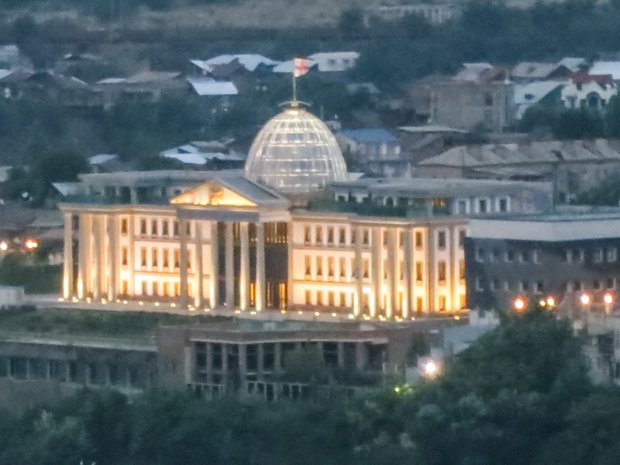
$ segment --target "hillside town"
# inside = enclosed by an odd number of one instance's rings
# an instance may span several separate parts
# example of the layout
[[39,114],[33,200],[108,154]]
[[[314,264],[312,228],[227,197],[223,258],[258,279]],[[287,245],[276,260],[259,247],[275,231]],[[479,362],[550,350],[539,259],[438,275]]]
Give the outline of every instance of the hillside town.
[[[493,461],[501,452],[459,449],[463,462],[444,451],[440,461],[425,427],[450,415],[450,427],[468,429],[462,411],[494,418],[510,406],[532,413],[538,401],[552,412],[554,402],[576,405],[589,395],[612,396],[620,382],[620,148],[620,54],[609,53],[510,63],[479,61],[453,63],[452,68],[389,85],[360,71],[369,62],[364,48],[324,49],[275,60],[258,47],[184,59],[162,69],[153,58],[137,61],[81,47],[42,58],[20,43],[0,45],[0,312],[0,408],[22,412],[43,407],[35,431],[55,443],[57,437],[76,439],[70,423],[61,426],[47,410],[67,400],[103,409],[143,412],[208,404],[216,411],[232,399],[262,418],[264,405],[345,406],[353,410],[338,420],[356,432],[344,457],[358,457],[360,463],[393,463],[401,457],[426,463],[541,463],[562,448],[561,421],[541,427],[553,440],[511,462]],[[453,4],[385,5],[342,16],[340,27],[354,35],[378,21],[416,21],[435,26],[452,24],[468,10]],[[136,422],[122,427],[147,431],[128,434],[122,458],[94,440],[57,460],[96,458],[105,463],[150,463],[149,449],[162,465],[183,454],[184,445],[151,446],[144,438],[153,426]],[[395,406],[402,401],[417,412],[409,418]],[[377,427],[391,414],[403,424]],[[164,399],[171,392],[189,394],[186,400]],[[213,463],[250,463],[227,456]],[[264,457],[255,463],[293,463]],[[188,454],[188,463],[200,463],[198,452]],[[443,401],[455,411],[438,413]],[[124,401],[104,397],[119,392]]]

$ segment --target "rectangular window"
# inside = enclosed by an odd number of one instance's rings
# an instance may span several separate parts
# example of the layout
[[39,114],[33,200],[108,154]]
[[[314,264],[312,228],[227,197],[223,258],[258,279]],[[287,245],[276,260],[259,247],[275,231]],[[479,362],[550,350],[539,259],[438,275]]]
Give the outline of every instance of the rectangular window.
[[370,241],[369,238],[369,230],[366,228],[363,229],[362,240],[362,244],[366,246],[368,246]]
[[145,268],[147,265],[147,249],[144,247],[141,248],[141,253],[140,255],[141,259],[140,261],[141,267]]
[[169,236],[169,222],[167,219],[162,221],[162,236],[167,237]]
[[423,236],[422,232],[418,231],[416,231],[415,234],[415,248],[418,249],[418,250],[423,248]]
[[322,267],[323,263],[323,258],[321,257],[316,257],[316,269],[317,279],[322,279],[323,277],[323,269]]
[[459,261],[459,278],[462,282],[465,278],[465,260],[461,259]]
[[339,242],[341,246],[347,245],[346,244],[346,230],[345,228],[341,228],[339,231]]
[[602,263],[603,261],[603,249],[599,247],[600,248],[596,248],[593,252],[593,262],[596,263]]
[[168,297],[169,297],[170,293],[169,287],[169,283],[168,282],[164,282],[163,285],[163,293],[162,291],[163,296]]
[[446,309],[446,296],[442,295],[440,295],[439,298],[439,310],[441,311],[445,311]]
[[464,240],[466,236],[466,231],[464,230],[459,230],[458,235],[458,242],[459,248],[462,248],[464,244]]
[[123,266],[127,266],[128,264],[128,248],[125,246],[123,246],[121,250],[121,265]]
[[367,259],[363,259],[363,278],[367,279],[368,277],[369,279],[369,260]]
[[151,254],[151,264],[153,268],[158,267],[158,250],[157,248],[153,248]]
[[577,262],[582,263],[585,261],[585,251],[582,249],[577,249],[575,254]]
[[519,255],[520,262],[526,263],[529,262],[529,253],[526,251],[521,251]]
[[192,223],[189,221],[187,221],[186,226],[186,234],[188,238],[191,238],[192,236]]
[[175,269],[179,269],[180,265],[180,253],[179,249],[175,249],[173,252],[174,266]]
[[141,219],[140,222],[140,235],[145,236],[147,235],[147,223],[146,219]]
[[440,283],[445,283],[446,277],[446,262],[444,261],[439,261],[438,264],[438,279]]
[[147,283],[146,281],[142,281],[141,284],[141,293],[142,295],[146,295],[148,294]]
[[477,248],[476,251],[476,260],[479,262],[483,262],[484,260],[484,258],[485,252],[483,248]]
[[335,275],[335,269],[334,271],[335,266],[334,261],[334,257],[329,257],[327,258],[328,278],[329,280],[333,280],[333,279]]
[[444,250],[446,247],[446,232],[444,231],[439,231],[437,237],[437,246],[439,250]]
[[488,203],[486,199],[480,199],[478,202],[478,209],[479,213],[487,213],[488,209]]
[[490,256],[490,260],[491,262],[495,262],[499,260],[500,256],[500,252],[497,248],[493,248],[491,251]]
[[169,267],[169,250],[167,249],[163,249],[162,254],[162,256],[163,268],[167,270]]
[[152,284],[152,295],[154,296],[158,296],[159,294],[159,288],[158,283],[157,281],[153,281]]
[[310,256],[306,256],[305,255],[304,260],[305,278],[308,279],[311,277],[311,258]]
[[345,280],[346,278],[346,258],[344,257],[340,257],[339,262],[339,275],[341,280]]
[[514,260],[514,251],[512,250],[507,250],[505,254],[506,263],[507,262],[513,262]]
[[564,261],[567,263],[572,263],[573,261],[573,250],[571,249],[566,249],[564,255]]
[[317,244],[322,244],[323,240],[322,235],[322,227],[316,227],[315,233],[316,241]]
[[128,232],[128,219],[124,218],[121,221],[121,233],[122,235],[126,235]]
[[606,281],[606,288],[609,289],[614,289],[615,287],[615,278],[608,278]]
[[334,293],[333,291],[329,291],[328,294],[328,306],[332,307],[335,306],[335,298]]
[[322,291],[317,291],[316,294],[316,304],[319,306],[323,305]]
[[342,292],[340,292],[340,307],[346,307],[346,293]]
[[499,200],[498,208],[499,212],[507,212],[508,210],[508,203],[506,198],[503,198]]
[[609,262],[616,262],[617,260],[617,248],[615,247],[608,247],[606,253],[606,261]]
[[304,229],[304,243],[306,244],[310,244],[311,242],[311,229],[309,226],[305,226]]
[[157,236],[158,234],[158,221],[155,219],[154,218],[151,222],[151,236]]
[[334,241],[334,228],[332,227],[328,227],[327,230],[327,242],[329,245],[333,245]]
[[467,212],[467,201],[465,200],[458,200],[457,203],[457,214],[461,215],[465,215]]
[[173,236],[175,237],[179,237],[179,221],[175,220],[173,223]]
[[306,290],[305,293],[305,304],[307,305],[311,305],[311,292],[310,290]]
[[542,293],[544,290],[544,282],[542,281],[537,281],[535,284],[535,292],[540,293]]
[[416,261],[415,266],[415,276],[416,282],[420,283],[423,282],[423,262],[421,261]]

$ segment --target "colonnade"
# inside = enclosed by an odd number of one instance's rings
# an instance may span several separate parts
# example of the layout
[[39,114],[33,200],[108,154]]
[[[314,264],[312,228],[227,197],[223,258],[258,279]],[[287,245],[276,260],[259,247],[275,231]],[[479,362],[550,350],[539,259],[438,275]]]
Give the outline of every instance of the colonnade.
[[[182,308],[190,306],[188,246],[192,240],[195,249],[194,272],[194,307],[204,307],[207,303],[214,309],[220,301],[219,276],[223,265],[225,285],[224,305],[229,308],[250,309],[250,289],[252,280],[250,274],[250,249],[249,222],[239,222],[240,240],[240,267],[239,280],[235,278],[234,261],[234,222],[224,222],[225,237],[221,237],[217,221],[205,220],[194,220],[196,224],[195,233],[192,239],[188,236],[188,219],[179,219],[179,303]],[[77,281],[74,276],[73,231],[73,213],[64,212],[64,258],[62,291],[64,300],[75,298],[82,300],[91,297],[97,301],[104,299],[112,301],[119,296],[119,266],[120,248],[118,238],[119,232],[118,215],[98,213],[78,213]],[[254,303],[257,312],[266,309],[265,239],[265,226],[258,221],[255,225],[256,236],[255,241],[256,265]],[[126,294],[135,297],[135,278],[136,272],[133,216],[129,216],[127,258],[127,283]],[[204,246],[210,246],[210,262],[204,270]],[[220,265],[219,254],[220,241],[224,247],[224,263]],[[210,227],[210,238],[205,242],[203,227]],[[235,302],[235,285],[238,285],[239,302]],[[206,270],[209,274],[208,286],[205,285]]]

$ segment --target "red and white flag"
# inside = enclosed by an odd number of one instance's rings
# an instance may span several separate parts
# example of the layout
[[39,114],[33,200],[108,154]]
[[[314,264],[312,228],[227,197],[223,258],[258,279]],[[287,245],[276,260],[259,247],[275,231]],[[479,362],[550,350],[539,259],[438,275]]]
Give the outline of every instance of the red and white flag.
[[304,58],[295,58],[294,61],[294,72],[293,74],[295,78],[299,77],[305,74],[309,71],[309,66],[308,59]]

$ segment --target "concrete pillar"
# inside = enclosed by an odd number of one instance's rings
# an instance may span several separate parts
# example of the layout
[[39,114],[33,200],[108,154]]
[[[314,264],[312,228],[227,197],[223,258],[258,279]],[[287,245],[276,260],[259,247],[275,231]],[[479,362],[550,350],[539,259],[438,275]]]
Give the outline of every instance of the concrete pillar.
[[102,283],[105,272],[105,265],[103,254],[105,245],[104,241],[103,230],[106,217],[102,215],[94,215],[92,220],[93,222],[93,240],[92,244],[93,264],[93,299],[96,301],[100,300],[102,296]]
[[108,277],[107,281],[108,301],[113,301],[117,295],[118,275],[117,271],[118,265],[118,259],[117,261],[118,254],[117,223],[116,219],[113,215],[109,215],[107,218],[106,230],[107,229],[107,241],[108,252],[107,261]]
[[240,388],[242,393],[244,394],[248,392],[247,377],[247,348],[245,344],[240,344],[238,347],[238,363],[240,383]]
[[412,235],[413,233],[411,229],[405,229],[404,233],[403,256],[404,254],[403,273],[403,297],[402,318],[409,318],[412,309],[414,284],[413,269],[413,250]]
[[355,252],[354,265],[355,270],[354,271],[355,287],[353,311],[355,316],[361,315],[363,311],[363,268],[362,245],[362,240],[363,234],[362,227],[356,224],[353,228],[353,235]]
[[383,254],[382,227],[373,227],[372,230],[371,253],[371,264],[372,268],[371,273],[373,295],[373,299],[371,303],[370,314],[371,317],[377,317],[380,312],[382,305],[382,289],[383,277],[382,273],[383,263]]
[[219,280],[219,266],[218,225],[217,221],[211,221],[210,225],[211,227],[211,235],[210,246],[211,258],[210,277],[211,275],[210,284],[210,290],[209,294],[210,302],[210,308],[214,309],[217,307],[219,299],[219,288],[218,284]]
[[187,220],[181,219],[179,222],[180,250],[179,254],[180,274],[180,298],[179,303],[181,308],[186,308],[188,305],[188,262],[187,231]]
[[345,366],[344,347],[344,343],[342,342],[338,342],[337,345],[337,364],[339,368],[344,368]]
[[256,226],[256,295],[255,293],[256,301],[256,310],[261,311],[265,309],[266,305],[266,289],[265,266],[265,240],[264,223],[257,223]]
[[288,270],[287,293],[287,303],[286,308],[291,310],[294,306],[294,270],[293,253],[294,249],[293,238],[293,232],[294,226],[292,222],[288,222],[287,225],[287,232],[288,264]]
[[225,244],[225,280],[226,300],[225,304],[228,309],[234,309],[235,305],[235,292],[234,257],[234,249],[233,222],[225,222],[226,233],[224,238]]
[[84,213],[79,216],[79,244],[78,282],[78,299],[84,299],[90,291],[89,280],[89,275],[88,271],[90,267],[90,251],[91,229],[91,215]]
[[63,298],[66,300],[72,299],[74,291],[73,286],[74,279],[73,278],[73,241],[72,220],[73,216],[72,213],[64,213],[64,253],[63,276]]
[[257,346],[257,378],[260,380],[264,380],[264,343],[258,343]]
[[213,384],[213,350],[212,343],[207,342],[206,345],[206,381],[209,385]]
[[385,311],[387,318],[392,318],[398,308],[397,295],[398,297],[397,286],[397,277],[399,263],[397,259],[398,235],[398,230],[395,228],[390,228],[386,231],[387,237],[387,283],[388,287],[387,294],[387,299]]
[[356,368],[359,372],[365,369],[367,361],[367,355],[365,346],[365,342],[356,342]]
[[203,303],[204,287],[203,257],[202,230],[202,221],[196,221],[195,242],[195,306],[198,308],[202,307]]
[[193,353],[191,345],[183,347],[184,353],[183,351],[184,357],[184,381],[187,386],[192,383],[193,379],[192,375],[194,366],[193,361]]
[[247,222],[242,222],[240,225],[240,265],[239,288],[239,306],[242,311],[248,310],[249,306],[250,271],[249,250],[249,226]]
[[274,373],[276,374],[280,374],[282,370],[282,346],[280,342],[276,342],[275,344],[274,353]]

